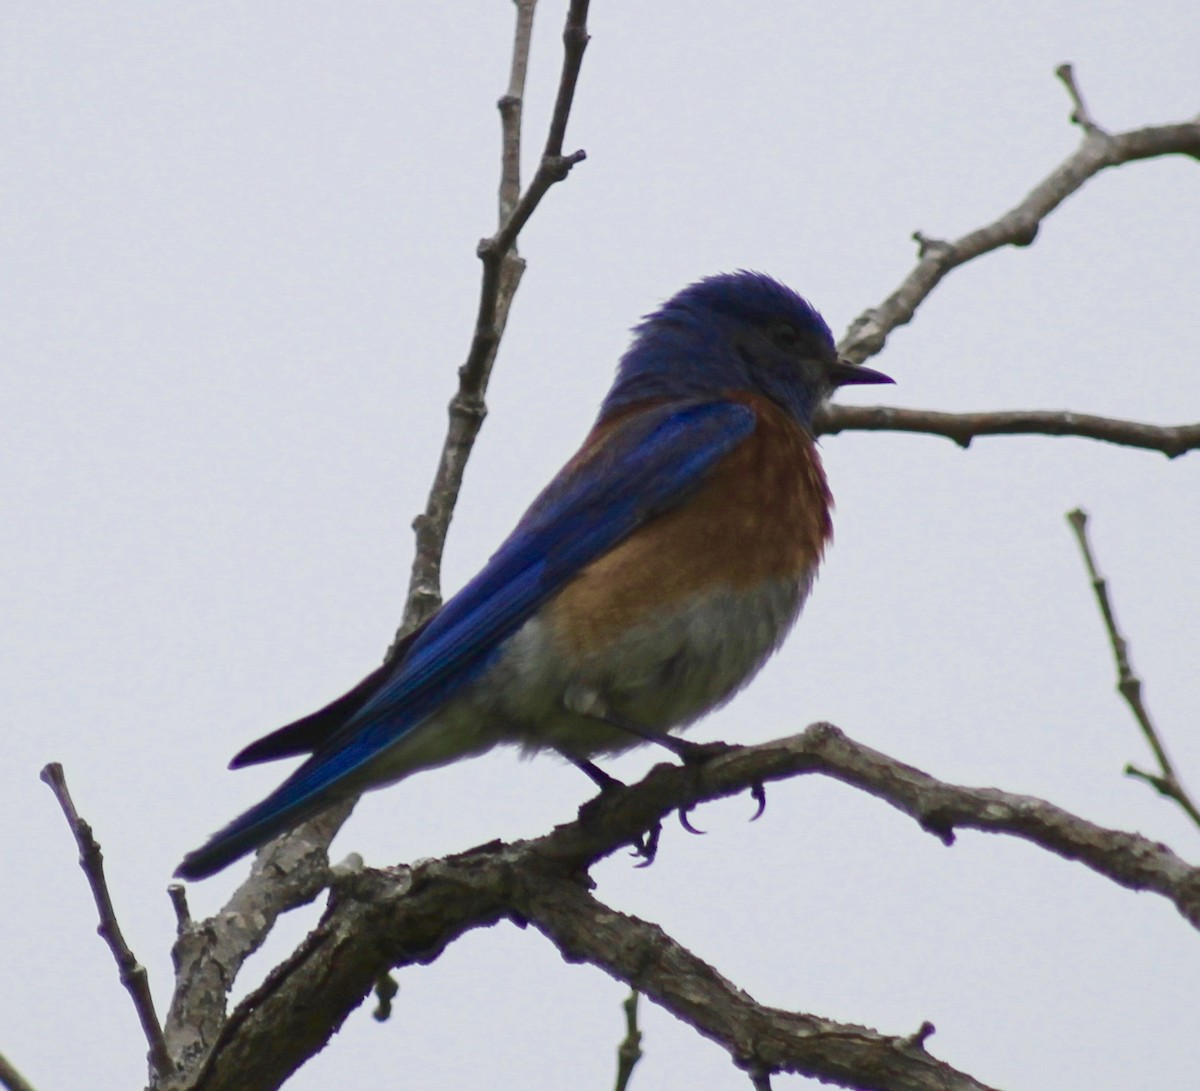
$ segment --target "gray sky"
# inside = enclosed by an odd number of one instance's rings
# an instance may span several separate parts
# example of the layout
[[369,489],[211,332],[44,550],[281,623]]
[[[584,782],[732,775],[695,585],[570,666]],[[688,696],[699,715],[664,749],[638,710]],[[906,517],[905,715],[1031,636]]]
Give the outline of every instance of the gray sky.
[[[242,744],[337,695],[380,660],[400,615],[411,554],[410,518],[423,504],[477,299],[476,239],[492,230],[499,140],[494,104],[506,83],[512,7],[507,2],[205,5],[9,2],[0,14],[3,419],[0,544],[5,618],[0,683],[8,741],[0,783],[4,900],[0,978],[0,1047],[41,1090],[142,1086],[145,1047],[104,945],[64,821],[36,772],[57,759],[102,842],[121,921],[165,1008],[173,918],[164,888],[182,853],[277,783],[282,769],[224,771]],[[590,156],[540,210],[522,242],[528,265],[445,558],[448,591],[469,578],[588,428],[635,318],[697,276],[744,266],[769,271],[810,297],[837,331],[888,293],[913,262],[912,230],[950,237],[994,219],[1077,144],[1054,66],[1072,60],[1096,118],[1115,130],[1187,118],[1200,103],[1200,24],[1190,3],[826,4],[598,3],[568,143]],[[761,741],[821,720],[944,779],[1041,795],[1096,822],[1142,832],[1200,858],[1200,833],[1120,770],[1144,749],[1114,692],[1107,645],[1063,512],[1083,503],[1153,710],[1186,777],[1200,791],[1196,658],[1199,454],[1176,460],[1074,440],[982,439],[967,453],[934,438],[849,434],[824,441],[838,539],[795,636],[754,686],[692,737]],[[595,870],[603,899],[660,924],[761,1001],[907,1034],[931,1019],[935,1054],[1002,1088],[1174,1088],[1194,1085],[1198,938],[1162,899],[1125,892],[1085,870],[1010,839],[966,834],[949,850],[882,804],[824,779],[776,785],[758,824],[748,798],[700,809],[701,839],[668,825],[658,863],[643,871],[621,856]],[[1173,424],[1200,416],[1196,163],[1182,160],[1133,165],[1094,180],[1045,225],[1034,247],[990,256],[953,275],[875,362],[899,380],[885,401],[943,409],[1066,408]],[[567,966],[540,936],[503,926],[467,937],[432,967],[404,971],[393,1021],[380,1027],[362,1009],[289,1087],[403,1087],[610,1087],[624,990],[596,970]],[[571,768],[503,753],[415,779],[365,800],[333,847],[383,865],[543,831],[572,815],[591,787]],[[744,1088],[723,1052],[651,1008],[636,1088]],[[542,4],[526,116],[529,147],[539,146],[557,74],[563,3]],[[245,991],[316,917],[311,910],[248,967]],[[191,889],[194,914],[214,911],[243,869]],[[634,778],[660,756],[641,751],[610,767]]]

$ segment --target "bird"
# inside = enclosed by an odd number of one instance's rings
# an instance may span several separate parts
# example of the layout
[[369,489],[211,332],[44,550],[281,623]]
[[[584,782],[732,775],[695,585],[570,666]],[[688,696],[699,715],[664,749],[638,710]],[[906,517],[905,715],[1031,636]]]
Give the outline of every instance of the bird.
[[338,801],[507,743],[529,754],[549,750],[574,763],[601,785],[617,783],[592,761],[650,741],[664,743],[686,758],[685,740],[671,735],[732,698],[778,649],[802,610],[831,535],[832,499],[814,438],[814,413],[841,385],[892,383],[890,376],[840,357],[828,324],[802,296],[764,273],[743,270],[704,277],[680,291],[638,323],[594,424],[581,447],[536,499],[482,570],[394,650],[388,661],[331,704],[250,744],[232,759],[230,768],[301,755],[309,756],[280,786],[185,857],[175,875],[192,881],[210,876]]

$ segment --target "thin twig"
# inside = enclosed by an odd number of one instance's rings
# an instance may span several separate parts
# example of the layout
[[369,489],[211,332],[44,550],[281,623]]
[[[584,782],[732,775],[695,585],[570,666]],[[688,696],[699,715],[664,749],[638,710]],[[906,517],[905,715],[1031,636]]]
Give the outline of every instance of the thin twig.
[[632,1072],[643,1055],[641,1044],[642,1035],[638,1025],[638,1007],[639,993],[635,987],[622,1003],[626,1024],[626,1035],[619,1045],[617,1053],[618,1065],[615,1091],[627,1091]]
[[1087,133],[1098,132],[1104,132],[1094,119],[1087,108],[1080,88],[1075,80],[1073,66],[1067,62],[1058,66],[1055,70],[1055,74],[1065,86],[1072,101],[1074,109],[1071,115],[1071,121],[1084,129]]
[[375,991],[378,1005],[372,1015],[377,1022],[384,1022],[390,1019],[392,1008],[392,1001],[399,992],[399,985],[393,976],[387,972],[381,972],[376,980]]
[[932,239],[919,232],[913,233],[919,247],[918,262],[893,293],[877,307],[867,311],[853,322],[839,346],[840,353],[858,363],[880,352],[892,330],[911,321],[920,305],[950,271],[980,256],[1006,246],[1027,246],[1033,242],[1042,221],[1088,180],[1107,168],[1138,160],[1178,154],[1200,160],[1200,119],[1112,134],[1102,129],[1087,111],[1070,66],[1063,65],[1055,72],[1067,87],[1073,106],[1072,119],[1085,130],[1080,146],[1057,167],[1018,204],[994,222],[953,241]]
[[117,965],[121,983],[131,997],[149,1048],[148,1059],[153,1074],[166,1075],[172,1071],[173,1066],[169,1056],[150,992],[147,973],[128,946],[118,923],[104,873],[102,851],[88,823],[80,817],[69,792],[61,763],[48,763],[41,771],[40,777],[52,790],[68,822],[80,854],[80,864],[92,893],[99,915],[98,932],[108,945]]
[[485,396],[491,370],[524,266],[515,249],[518,235],[552,185],[564,179],[574,165],[586,157],[582,150],[563,156],[562,146],[588,35],[586,27],[588,0],[571,0],[563,36],[564,54],[556,100],[542,157],[529,186],[519,197],[520,130],[525,77],[534,3],[524,0],[518,4],[517,30],[509,88],[499,103],[503,134],[503,153],[499,228],[494,235],[481,241],[477,251],[483,267],[475,329],[466,360],[459,370],[459,387],[449,406],[449,427],[425,510],[414,521],[416,547],[403,622],[392,651],[396,651],[400,638],[433,613],[441,603],[440,569],[445,541],[468,459],[486,413]]
[[911,1035],[903,1040],[908,1046],[924,1048],[925,1041],[936,1032],[936,1027],[930,1021],[923,1021],[920,1027]]
[[184,885],[180,883],[169,884],[167,891],[176,919],[176,936],[182,935],[191,926],[192,922]]
[[0,1055],[0,1086],[7,1091],[35,1091],[34,1087],[17,1070],[1,1052]]
[[1159,766],[1159,773],[1151,773],[1129,764],[1125,770],[1126,774],[1141,780],[1155,788],[1161,794],[1175,801],[1196,825],[1200,827],[1200,812],[1181,783],[1142,697],[1143,682],[1133,670],[1130,659],[1128,642],[1119,629],[1105,579],[1100,575],[1087,533],[1087,513],[1080,508],[1067,513],[1067,519],[1076,536],[1109,637],[1117,671],[1117,689],[1128,705]]
[[976,437],[1002,435],[1073,436],[1160,452],[1172,459],[1200,447],[1200,423],[1164,426],[1067,411],[1007,411],[952,413],[882,406],[854,406],[833,404],[825,406],[816,423],[818,433],[833,434],[844,431],[883,431],[933,435],[947,438],[966,449]]
[[523,113],[523,100],[537,0],[516,0],[517,18],[508,88],[497,104],[501,115],[502,156],[499,192],[499,223],[502,224],[511,217],[520,195],[521,124]]

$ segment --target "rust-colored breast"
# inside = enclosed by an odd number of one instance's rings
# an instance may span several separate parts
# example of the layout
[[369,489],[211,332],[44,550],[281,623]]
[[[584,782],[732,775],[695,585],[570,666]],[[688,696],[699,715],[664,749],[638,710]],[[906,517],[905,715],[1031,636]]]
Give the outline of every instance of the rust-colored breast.
[[813,439],[770,401],[754,395],[739,395],[734,399],[751,407],[759,420],[755,431],[726,457],[699,489],[680,506],[652,520],[583,571],[562,590],[548,608],[554,628],[579,652],[600,648],[653,613],[664,612],[703,592],[719,588],[734,591],[756,588],[768,580],[805,578],[818,566],[831,532],[831,497]]

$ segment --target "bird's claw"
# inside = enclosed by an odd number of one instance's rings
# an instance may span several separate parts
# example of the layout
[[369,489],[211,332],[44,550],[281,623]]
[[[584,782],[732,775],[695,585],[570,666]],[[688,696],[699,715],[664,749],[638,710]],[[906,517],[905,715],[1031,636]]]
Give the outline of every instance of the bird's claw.
[[757,805],[755,813],[751,816],[750,821],[756,821],[765,813],[766,801],[765,786],[763,782],[759,781],[754,784],[751,788],[751,795]]
[[644,868],[649,866],[653,863],[657,853],[661,832],[661,823],[657,823],[640,836],[631,855],[642,858],[642,862],[636,865],[637,868]]
[[678,816],[681,826],[688,832],[695,835],[705,835],[705,831],[694,826],[689,819],[689,815],[694,808],[694,804],[688,806],[679,808],[678,812]]

